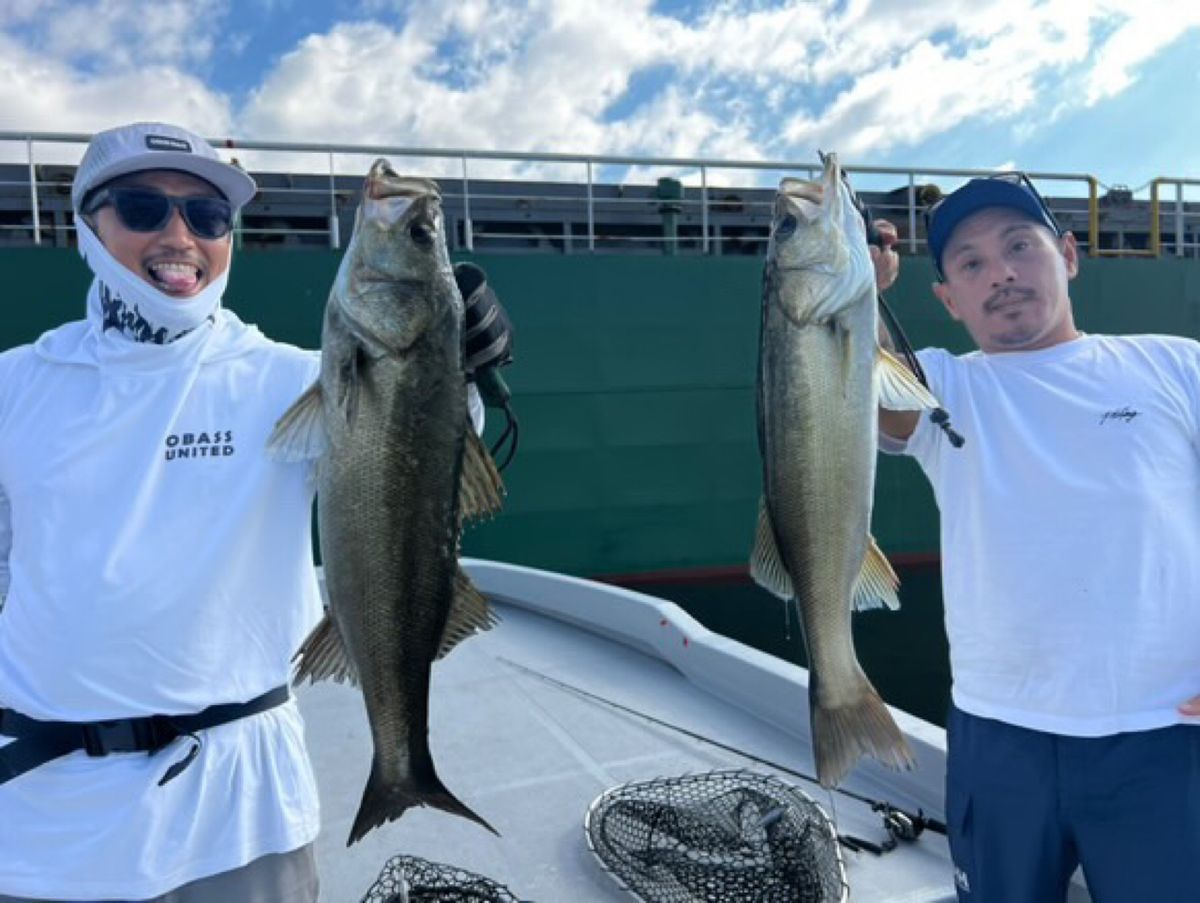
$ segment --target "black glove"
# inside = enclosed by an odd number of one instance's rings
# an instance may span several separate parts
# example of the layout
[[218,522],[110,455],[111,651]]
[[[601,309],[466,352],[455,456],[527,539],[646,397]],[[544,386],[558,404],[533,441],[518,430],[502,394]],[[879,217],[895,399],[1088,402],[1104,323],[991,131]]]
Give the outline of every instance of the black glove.
[[510,449],[504,459],[497,458],[497,468],[502,471],[512,460],[518,445],[518,421],[510,403],[512,396],[498,369],[512,361],[512,327],[509,318],[492,289],[488,286],[486,273],[477,265],[467,261],[454,265],[454,276],[465,306],[464,323],[464,368],[468,380],[473,380],[485,405],[503,409],[507,425],[490,450],[495,457],[507,441]]
[[469,378],[473,378],[481,371],[505,365],[512,361],[512,327],[510,319],[487,282],[486,272],[474,263],[462,262],[454,266],[455,279],[465,305],[464,334],[464,368]]

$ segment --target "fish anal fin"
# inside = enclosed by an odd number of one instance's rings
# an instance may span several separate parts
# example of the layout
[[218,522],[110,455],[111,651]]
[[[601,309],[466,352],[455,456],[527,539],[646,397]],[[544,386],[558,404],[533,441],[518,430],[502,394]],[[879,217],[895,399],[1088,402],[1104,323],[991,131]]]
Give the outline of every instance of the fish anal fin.
[[750,561],[750,573],[755,582],[773,594],[785,600],[791,600],[795,594],[792,580],[779,554],[774,527],[764,498],[760,498],[759,512],[757,524],[756,538]]
[[862,611],[884,607],[896,611],[900,606],[897,592],[899,580],[886,557],[872,537],[868,536],[868,546],[859,575],[855,583],[852,598],[852,611]]
[[475,587],[466,573],[459,566],[454,579],[454,595],[438,652],[436,658],[442,658],[447,654],[460,642],[481,631],[489,629],[498,622],[498,617],[485,598]]
[[460,521],[468,522],[495,514],[502,506],[504,491],[503,482],[491,456],[468,418],[460,482]]
[[297,462],[319,458],[328,448],[328,435],[324,425],[323,406],[323,396],[320,382],[316,382],[299,397],[278,420],[267,442],[267,451],[272,457],[285,462]]
[[875,376],[878,389],[879,405],[885,409],[899,411],[916,411],[936,408],[940,406],[938,401],[927,388],[923,386],[909,367],[884,348],[878,346],[876,361]]
[[313,683],[326,679],[357,685],[359,681],[357,669],[347,651],[336,622],[327,611],[325,616],[304,642],[294,658],[297,663],[295,678],[297,684],[306,679]]

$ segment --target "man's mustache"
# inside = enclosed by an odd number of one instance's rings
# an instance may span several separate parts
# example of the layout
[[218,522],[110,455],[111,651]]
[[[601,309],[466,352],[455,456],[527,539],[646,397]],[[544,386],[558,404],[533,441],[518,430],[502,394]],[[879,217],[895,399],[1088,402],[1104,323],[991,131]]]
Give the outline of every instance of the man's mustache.
[[1012,302],[1026,300],[1035,296],[1032,289],[1009,286],[998,290],[988,297],[984,305],[984,309],[989,312],[994,312]]

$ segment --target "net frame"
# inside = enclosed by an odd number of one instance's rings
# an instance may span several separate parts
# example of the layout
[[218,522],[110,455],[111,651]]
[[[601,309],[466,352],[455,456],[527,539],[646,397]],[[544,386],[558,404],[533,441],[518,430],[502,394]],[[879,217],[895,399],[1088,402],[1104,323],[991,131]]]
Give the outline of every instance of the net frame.
[[361,899],[360,903],[446,903],[526,903],[497,881],[456,866],[436,862],[412,855],[400,854],[388,859],[379,876]]
[[[605,791],[592,802],[584,818],[584,834],[589,849],[602,869],[632,898],[643,903],[657,903],[712,900],[784,903],[812,899],[825,903],[845,903],[849,898],[849,883],[835,825],[823,808],[801,789],[774,776],[745,769],[726,769],[625,783]],[[689,817],[687,794],[707,785],[710,793],[728,792],[735,789],[748,790],[774,802],[783,810],[776,820],[801,812],[801,822],[812,826],[814,832],[799,838],[799,842],[820,845],[815,857],[826,861],[818,865],[830,873],[815,878],[821,886],[819,897],[802,897],[800,887],[767,896],[751,887],[748,893],[730,896],[729,888],[711,885],[704,893],[675,880],[676,887],[664,888],[668,878],[625,873],[627,862],[614,854],[601,826],[616,802],[636,803],[641,802],[661,803],[664,787],[670,793],[684,789],[680,820],[673,826],[678,827]],[[704,852],[693,854],[698,874],[706,865]],[[724,827],[727,835],[738,830],[727,812]],[[694,815],[711,799],[691,800]],[[772,850],[764,849],[758,863],[765,866]],[[687,858],[689,852],[681,846],[674,852]],[[752,872],[756,863],[752,856],[746,870]],[[717,871],[730,871],[708,864]],[[811,889],[806,878],[805,889]]]

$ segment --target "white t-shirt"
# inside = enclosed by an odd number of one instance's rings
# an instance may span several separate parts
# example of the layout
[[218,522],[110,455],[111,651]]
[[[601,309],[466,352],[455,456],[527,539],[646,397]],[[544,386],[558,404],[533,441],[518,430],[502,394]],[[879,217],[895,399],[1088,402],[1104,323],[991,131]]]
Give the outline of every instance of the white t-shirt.
[[1076,736],[1101,736],[1186,722],[1175,708],[1200,690],[1200,344],[1182,338],[1087,336],[1033,352],[954,356],[936,348],[918,354],[930,383],[967,443],[955,450],[926,416],[906,445],[930,479],[940,509],[943,586],[955,704],[964,711],[1037,730]]
[[[0,704],[37,719],[78,721],[196,711],[213,704],[246,701],[288,681],[290,657],[320,617],[321,605],[311,554],[312,483],[309,465],[279,463],[264,450],[273,423],[318,375],[318,354],[269,341],[225,310],[215,320],[168,346],[144,346],[75,322],[0,356],[0,483],[10,511],[0,538],[7,548],[8,592],[0,617]],[[162,788],[156,783],[191,747],[184,738],[156,754],[130,753],[92,759],[77,751],[0,786],[0,894],[57,899],[139,899],[155,896],[194,879],[235,868],[267,853],[290,851],[314,840],[320,826],[315,782],[304,746],[302,721],[293,703],[203,732],[201,752],[190,766]]]

